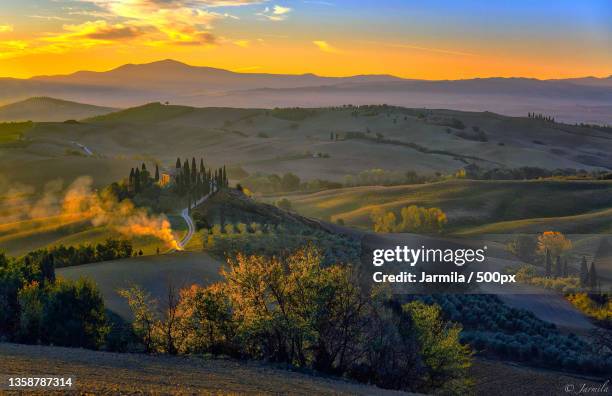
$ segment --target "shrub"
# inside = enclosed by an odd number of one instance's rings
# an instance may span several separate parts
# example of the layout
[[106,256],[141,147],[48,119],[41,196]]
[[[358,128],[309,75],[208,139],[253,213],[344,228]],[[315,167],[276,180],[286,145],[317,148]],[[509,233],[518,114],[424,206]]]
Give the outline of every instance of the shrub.
[[428,389],[439,389],[461,394],[467,393],[472,385],[471,381],[465,377],[465,372],[471,365],[471,352],[469,346],[463,345],[458,341],[462,328],[455,324],[448,324],[442,320],[440,307],[436,305],[427,305],[420,301],[413,301],[403,306],[404,311],[409,313],[413,321],[423,361],[428,368],[425,380]]
[[280,208],[281,209],[289,211],[292,210],[292,205],[290,200],[286,198],[282,198],[276,202],[276,206]]

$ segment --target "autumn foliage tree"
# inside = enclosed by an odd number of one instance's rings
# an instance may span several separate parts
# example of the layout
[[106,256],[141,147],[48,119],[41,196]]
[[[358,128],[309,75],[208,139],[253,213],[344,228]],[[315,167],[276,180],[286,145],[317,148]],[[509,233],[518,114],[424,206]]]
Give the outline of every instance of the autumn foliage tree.
[[[135,313],[134,329],[151,349],[159,352],[172,353],[166,345],[170,337],[178,353],[211,353],[266,360],[312,369],[331,374],[348,376],[384,387],[430,392],[465,377],[470,358],[469,350],[458,342],[459,328],[445,322],[438,316],[432,317],[426,304],[403,310],[384,288],[362,289],[353,268],[347,265],[323,265],[321,253],[315,247],[307,247],[282,257],[275,257],[238,254],[222,271],[223,281],[204,287],[194,285],[181,291],[179,300],[171,315],[165,314],[165,321],[151,312],[151,304],[139,289],[123,293]],[[449,353],[445,359],[439,359],[444,350]]]
[[441,233],[448,221],[446,214],[439,208],[426,208],[412,205],[402,208],[400,212],[401,216],[398,223],[396,215],[391,211],[385,212],[380,208],[376,208],[371,215],[375,232],[406,232],[432,234],[437,233]]
[[571,248],[572,244],[570,240],[565,237],[561,232],[551,231],[546,231],[538,236],[538,252],[541,254],[546,254],[547,249],[554,258],[558,257],[565,251]]

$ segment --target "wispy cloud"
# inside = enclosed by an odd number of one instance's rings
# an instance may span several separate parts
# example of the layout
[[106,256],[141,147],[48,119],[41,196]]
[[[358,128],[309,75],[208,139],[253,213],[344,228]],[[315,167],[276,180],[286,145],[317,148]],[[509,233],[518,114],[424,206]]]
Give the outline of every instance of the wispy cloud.
[[237,40],[233,41],[234,44],[240,47],[246,48],[247,47],[250,45],[250,40]]
[[66,21],[70,21],[71,19],[69,18],[51,15],[28,15],[27,17],[36,19],[49,20]]
[[[218,13],[216,7],[241,6],[261,3],[261,0],[75,0],[70,7],[63,7],[64,14],[52,15],[30,15],[31,18],[55,20],[78,20],[83,22],[61,25],[58,30],[34,34],[20,40],[0,41],[1,58],[8,58],[40,53],[64,53],[74,49],[90,48],[100,45],[124,44],[141,45],[152,47],[173,46],[215,46],[220,42],[213,30],[214,21],[239,18],[226,12]],[[10,25],[0,24],[0,33],[11,32],[14,28]],[[272,9],[275,15],[281,15],[289,11],[281,7]]]
[[263,11],[256,14],[257,15],[265,18],[272,21],[282,21],[286,19],[288,15],[292,10],[291,8],[278,5],[274,5],[272,8],[266,7]]
[[375,44],[388,47],[410,49],[414,50],[432,52],[452,55],[463,56],[477,56],[479,55],[467,52],[450,50],[441,48],[430,47],[420,46],[410,44],[400,43],[386,43],[374,41],[365,41],[371,44]]
[[312,42],[312,43],[323,52],[332,53],[338,53],[339,51],[334,47],[327,42],[322,40],[316,40]]

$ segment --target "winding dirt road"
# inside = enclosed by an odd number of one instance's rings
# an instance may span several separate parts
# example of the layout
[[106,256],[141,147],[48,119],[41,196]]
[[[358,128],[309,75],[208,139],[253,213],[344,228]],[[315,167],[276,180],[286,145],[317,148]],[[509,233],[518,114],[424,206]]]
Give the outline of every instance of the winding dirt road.
[[[182,251],[192,238],[196,230],[194,222],[189,213],[189,207],[185,207],[181,212],[181,215],[187,224],[188,228],[188,232],[182,239],[179,244]],[[195,202],[191,206],[192,209],[204,202],[211,195],[210,193]]]
[[75,141],[71,141],[71,143],[75,145],[84,151],[87,156],[93,156],[94,154],[88,147],[80,143]]

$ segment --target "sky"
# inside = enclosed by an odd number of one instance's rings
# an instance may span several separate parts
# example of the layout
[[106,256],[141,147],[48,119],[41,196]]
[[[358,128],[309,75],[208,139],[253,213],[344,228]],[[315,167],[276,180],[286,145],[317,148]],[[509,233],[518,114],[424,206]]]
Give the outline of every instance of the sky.
[[506,1],[474,0],[402,0],[392,1],[298,0],[0,0],[0,77],[26,78],[37,75],[67,74],[80,70],[106,71],[127,63],[145,63],[165,59],[173,59],[193,65],[216,67],[240,72],[301,74],[310,73],[327,76],[342,76],[364,74],[389,74],[407,78],[440,80],[482,77],[529,77],[545,79],[590,76],[606,77],[612,74],[612,0],[510,0]]

